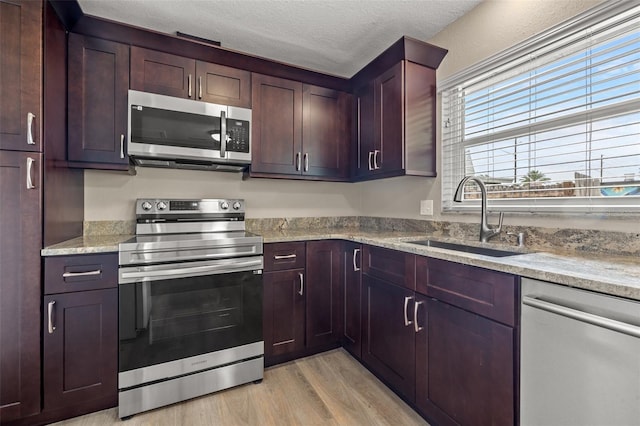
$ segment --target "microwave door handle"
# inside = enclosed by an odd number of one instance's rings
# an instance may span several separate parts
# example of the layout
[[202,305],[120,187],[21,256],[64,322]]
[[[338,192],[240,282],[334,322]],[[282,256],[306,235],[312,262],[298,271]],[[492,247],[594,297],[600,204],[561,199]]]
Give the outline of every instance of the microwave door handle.
[[220,156],[223,158],[227,157],[226,156],[227,130],[226,115],[225,111],[221,111],[220,116],[221,120],[220,143]]

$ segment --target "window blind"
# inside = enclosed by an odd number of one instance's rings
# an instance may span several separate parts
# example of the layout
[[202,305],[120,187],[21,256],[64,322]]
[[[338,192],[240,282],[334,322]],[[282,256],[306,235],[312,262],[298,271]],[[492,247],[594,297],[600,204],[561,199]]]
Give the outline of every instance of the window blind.
[[443,206],[445,210],[476,208],[480,191],[472,181],[465,188],[463,204],[451,202],[457,183],[466,175],[481,176],[486,183],[490,207],[506,210],[596,211],[640,211],[640,6],[633,2],[614,2],[537,37],[455,77],[441,86],[443,123]]

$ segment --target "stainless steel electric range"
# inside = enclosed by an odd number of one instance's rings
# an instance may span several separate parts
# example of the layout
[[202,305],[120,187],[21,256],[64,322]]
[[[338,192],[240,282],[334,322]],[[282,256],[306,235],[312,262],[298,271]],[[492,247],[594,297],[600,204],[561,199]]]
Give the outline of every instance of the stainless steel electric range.
[[178,200],[156,199],[139,199],[136,203],[136,237],[119,245],[119,417],[124,418],[137,413],[263,378],[262,294],[263,238],[245,231],[245,205],[243,200],[228,199]]

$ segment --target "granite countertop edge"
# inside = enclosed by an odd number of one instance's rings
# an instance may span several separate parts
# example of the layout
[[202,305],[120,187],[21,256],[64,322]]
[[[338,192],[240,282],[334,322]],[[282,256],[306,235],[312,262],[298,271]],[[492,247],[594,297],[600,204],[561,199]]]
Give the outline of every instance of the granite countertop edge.
[[[431,238],[431,236],[421,232],[388,232],[341,229],[325,229],[320,230],[270,231],[256,231],[263,236],[264,243],[288,242],[331,239],[345,240],[382,247],[448,261],[456,262],[521,276],[632,299],[640,300],[640,263],[631,258],[610,258],[594,253],[591,259],[587,254],[536,252],[500,258],[428,247],[412,244],[412,240]],[[86,236],[77,238],[44,248],[41,252],[41,256],[55,256],[117,252],[119,244],[131,239],[134,235],[108,235],[106,236]],[[490,244],[492,248],[506,248]],[[433,237],[439,240],[448,240],[441,237]]]

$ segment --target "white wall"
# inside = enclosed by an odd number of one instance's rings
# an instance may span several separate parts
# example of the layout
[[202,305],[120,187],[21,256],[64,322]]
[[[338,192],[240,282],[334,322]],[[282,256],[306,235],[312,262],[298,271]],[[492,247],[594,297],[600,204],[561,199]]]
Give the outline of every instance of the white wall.
[[[478,215],[440,215],[440,178],[403,177],[353,184],[260,179],[241,180],[239,174],[138,168],[138,175],[133,177],[109,172],[85,171],[85,220],[131,220],[133,216],[133,199],[140,197],[238,197],[247,199],[249,217],[287,217],[357,215],[410,218],[425,218],[419,215],[419,199],[434,199],[435,219],[475,222]],[[601,2],[600,0],[487,0],[428,41],[450,50],[438,71],[438,78],[443,79],[548,28],[576,15]],[[636,219],[616,219],[599,216],[557,216],[507,215],[504,223],[534,226],[561,227],[629,231],[640,231],[640,222]]]

